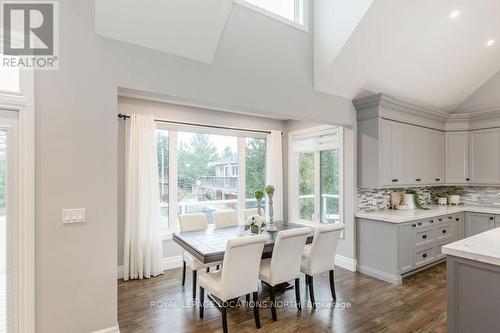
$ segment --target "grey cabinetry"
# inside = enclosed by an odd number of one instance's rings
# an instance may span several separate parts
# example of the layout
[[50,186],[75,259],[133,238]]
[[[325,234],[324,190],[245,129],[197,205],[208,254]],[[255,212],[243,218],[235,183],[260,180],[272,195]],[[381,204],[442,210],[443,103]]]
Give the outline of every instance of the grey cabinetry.
[[461,131],[459,132],[447,132],[445,135],[445,168],[446,182],[453,184],[465,184],[470,182],[469,171],[469,133],[466,131]]
[[465,230],[465,236],[467,237],[475,235],[482,232],[486,231],[495,227],[495,215],[479,213],[466,213]]
[[357,225],[358,271],[395,284],[401,284],[403,277],[419,270],[444,258],[440,247],[463,237],[463,214],[459,213],[427,219],[397,224],[360,218]]
[[487,129],[483,130],[470,131],[470,155],[471,181],[474,183],[483,184],[500,184],[500,129]]
[[371,118],[358,121],[358,181],[360,187],[392,187],[404,185],[437,184],[444,182],[445,173],[444,148],[445,140],[444,133],[440,131],[402,123],[396,121],[378,118]]

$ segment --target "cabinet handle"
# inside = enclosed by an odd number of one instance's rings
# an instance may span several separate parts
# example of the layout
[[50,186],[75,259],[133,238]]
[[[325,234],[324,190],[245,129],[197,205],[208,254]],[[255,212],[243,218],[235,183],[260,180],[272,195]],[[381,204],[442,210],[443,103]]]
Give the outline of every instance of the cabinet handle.
[[425,239],[427,238],[427,235],[423,235],[422,238]]
[[421,224],[422,226],[422,222],[418,222],[419,227]]
[[398,182],[398,179],[392,179],[392,182]]
[[442,221],[442,218],[439,218],[438,221]]
[[470,181],[470,178],[467,178],[464,180],[469,181]]
[[417,178],[416,180],[417,182],[421,182],[422,181],[421,178]]
[[416,224],[412,224],[412,228],[415,228],[416,226]]
[[427,256],[427,253],[425,253],[421,256],[424,258],[428,257]]
[[430,220],[430,223],[434,223],[434,220]]
[[451,219],[454,217],[450,216],[447,218]]
[[458,221],[461,219],[457,218],[454,220]]
[[448,231],[445,229],[441,231],[443,232],[442,233],[444,234]]
[[488,219],[493,220],[494,220],[494,217],[491,217]]
[[436,178],[435,181],[440,181],[440,178]]

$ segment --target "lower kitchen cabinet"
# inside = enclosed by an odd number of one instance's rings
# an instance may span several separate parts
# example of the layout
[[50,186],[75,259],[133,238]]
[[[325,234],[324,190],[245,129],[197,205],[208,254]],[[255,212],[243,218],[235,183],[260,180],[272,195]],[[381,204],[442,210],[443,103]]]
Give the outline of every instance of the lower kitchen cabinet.
[[375,277],[394,284],[401,284],[403,277],[416,272],[445,258],[441,251],[441,246],[460,239],[464,237],[464,213],[457,213],[416,221],[401,223],[392,223],[368,219],[358,218],[357,233],[358,270],[362,273]]
[[495,215],[479,213],[466,213],[465,218],[465,236],[467,237],[495,228]]

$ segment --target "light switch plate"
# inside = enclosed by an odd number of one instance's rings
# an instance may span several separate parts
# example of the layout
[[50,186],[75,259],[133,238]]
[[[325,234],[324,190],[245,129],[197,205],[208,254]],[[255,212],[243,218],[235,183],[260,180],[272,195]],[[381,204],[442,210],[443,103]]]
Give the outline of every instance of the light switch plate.
[[62,212],[62,223],[66,224],[71,223],[79,223],[86,222],[86,209],[84,208],[81,208],[77,209],[63,209]]

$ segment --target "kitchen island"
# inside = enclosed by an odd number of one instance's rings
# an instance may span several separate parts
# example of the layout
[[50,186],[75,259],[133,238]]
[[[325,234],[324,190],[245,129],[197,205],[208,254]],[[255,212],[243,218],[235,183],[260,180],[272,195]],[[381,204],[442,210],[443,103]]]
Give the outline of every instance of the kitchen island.
[[441,248],[447,259],[447,275],[448,301],[447,308],[448,332],[480,332],[484,333],[493,332],[499,332],[500,328],[500,228],[497,228],[448,244]]

